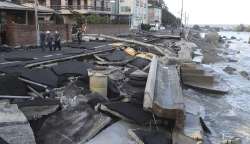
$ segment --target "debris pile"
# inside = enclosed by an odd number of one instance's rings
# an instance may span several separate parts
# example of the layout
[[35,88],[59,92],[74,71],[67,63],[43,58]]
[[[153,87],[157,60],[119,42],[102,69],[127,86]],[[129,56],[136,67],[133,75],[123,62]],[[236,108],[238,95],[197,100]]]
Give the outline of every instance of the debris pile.
[[[192,62],[192,54],[193,50],[196,46],[185,41],[179,42],[179,37],[166,35],[154,35],[148,36],[143,35],[135,40],[128,40],[125,35],[122,38],[104,35],[96,36],[95,40],[100,39],[104,44],[106,39],[112,42],[112,48],[104,51],[97,47],[88,50],[83,53],[78,53],[71,56],[66,55],[60,58],[40,60],[32,63],[25,60],[22,64],[14,66],[7,66],[0,70],[1,73],[0,78],[0,107],[3,107],[0,112],[1,118],[0,123],[0,129],[4,129],[7,133],[0,133],[0,138],[10,144],[16,143],[23,144],[62,144],[81,143],[96,144],[100,143],[119,144],[135,143],[188,144],[193,144],[203,141],[206,126],[200,111],[192,108],[183,95],[182,84],[189,86],[205,89],[210,85],[197,84],[200,80],[213,83],[214,77],[205,74],[206,72],[197,65],[185,64],[180,67],[179,63]],[[70,44],[73,49],[82,49],[88,42],[81,44]],[[11,133],[7,130],[21,131],[23,135]],[[147,41],[151,41],[151,44],[146,43],[139,38],[147,37]],[[15,142],[17,138],[22,141]],[[5,115],[9,117],[5,120]],[[172,65],[167,64],[171,61]]]

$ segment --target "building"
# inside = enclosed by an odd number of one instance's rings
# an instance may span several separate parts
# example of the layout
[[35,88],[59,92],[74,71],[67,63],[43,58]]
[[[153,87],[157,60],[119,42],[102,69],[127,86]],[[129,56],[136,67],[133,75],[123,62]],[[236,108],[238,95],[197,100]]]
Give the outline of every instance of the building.
[[[11,46],[30,45],[36,45],[37,36],[36,34],[37,30],[35,24],[35,14],[34,5],[30,3],[26,3],[22,4],[18,2],[15,1],[16,3],[8,1],[0,1],[0,45],[2,44],[6,44]],[[71,39],[71,27],[68,25],[58,25],[55,23],[46,23],[48,24],[43,23],[39,23],[40,30],[44,31],[47,30],[55,31],[56,30],[58,31],[62,34],[63,40],[68,41]],[[54,12],[54,10],[46,8],[46,7],[39,6],[38,11],[39,15],[47,14],[51,16]]]
[[148,0],[119,0],[119,14],[122,15],[127,15],[129,17],[130,21],[131,29],[137,29],[142,23],[144,24],[148,24]]
[[[39,5],[56,10],[59,15],[63,16],[64,23],[69,24],[74,24],[75,22],[74,18],[71,16],[76,13],[86,15],[95,14],[99,15],[103,15],[107,16],[111,15],[111,5],[110,0],[39,0]],[[48,18],[44,17],[45,20]]]
[[6,26],[13,23],[16,24],[21,24],[25,25],[34,24],[34,14],[33,10],[27,7],[20,5],[15,4],[10,2],[4,1],[0,1],[0,40],[0,44],[7,44],[8,42],[8,37],[7,33]]
[[148,21],[150,25],[155,26],[156,29],[159,29],[160,25],[161,27],[162,21],[162,8],[161,1],[159,0],[149,0],[148,3],[149,3],[148,6]]

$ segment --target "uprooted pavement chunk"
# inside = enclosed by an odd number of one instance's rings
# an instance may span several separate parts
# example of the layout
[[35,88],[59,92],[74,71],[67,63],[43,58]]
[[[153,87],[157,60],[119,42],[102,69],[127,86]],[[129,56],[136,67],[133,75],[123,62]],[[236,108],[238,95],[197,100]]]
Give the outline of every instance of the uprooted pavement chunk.
[[130,62],[129,64],[130,64],[137,67],[141,69],[145,68],[150,62],[150,60],[138,57],[137,58]]
[[4,95],[19,96],[27,96],[27,88],[26,84],[19,80],[17,76],[10,75],[6,75],[4,76],[0,76],[0,95]]
[[7,102],[1,101],[0,104],[0,137],[7,142],[11,144],[36,144],[33,132],[26,118],[23,113],[19,110],[16,104],[10,104]]
[[94,66],[94,65],[90,63],[86,63],[78,61],[68,61],[60,63],[56,66],[52,67],[52,69],[57,75],[62,76],[81,76],[85,78],[88,77],[88,73],[87,69],[95,67]]
[[143,110],[143,106],[141,104],[137,104],[128,102],[110,102],[112,103],[107,103],[101,104],[99,109],[104,112],[110,113],[112,115],[127,121],[134,122],[138,124],[144,125],[145,124],[150,124],[151,121],[153,121],[153,114],[150,113]]
[[37,83],[46,85],[46,86],[54,88],[58,87],[58,78],[55,74],[54,72],[53,72],[49,69],[31,69],[33,70],[27,71],[22,72],[21,77]]
[[80,143],[84,143],[92,138],[105,127],[111,122],[111,118],[108,117],[102,114],[95,112],[90,106],[85,103],[81,103],[75,107],[72,107],[58,112],[47,119],[44,123],[41,129],[38,133],[38,143],[41,144],[65,144]]
[[99,54],[98,56],[108,61],[116,62],[121,61],[123,61],[131,58],[132,57],[128,55],[128,54],[121,50],[117,49],[111,53],[103,54]]

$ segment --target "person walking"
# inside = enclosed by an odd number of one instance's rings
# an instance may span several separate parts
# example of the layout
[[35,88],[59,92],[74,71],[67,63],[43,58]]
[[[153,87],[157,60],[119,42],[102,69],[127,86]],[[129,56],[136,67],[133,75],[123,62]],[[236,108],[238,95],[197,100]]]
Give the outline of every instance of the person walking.
[[55,31],[54,38],[54,44],[55,42],[54,46],[54,50],[55,52],[58,47],[59,51],[61,51],[61,36],[59,32],[57,31]]
[[78,44],[81,44],[82,34],[81,30],[79,29],[78,28],[77,34]]
[[48,32],[47,30],[46,35],[47,46],[50,50],[51,51],[52,51],[53,43],[53,38],[49,30]]
[[40,33],[40,47],[43,53],[45,51],[45,47],[46,35],[42,30]]

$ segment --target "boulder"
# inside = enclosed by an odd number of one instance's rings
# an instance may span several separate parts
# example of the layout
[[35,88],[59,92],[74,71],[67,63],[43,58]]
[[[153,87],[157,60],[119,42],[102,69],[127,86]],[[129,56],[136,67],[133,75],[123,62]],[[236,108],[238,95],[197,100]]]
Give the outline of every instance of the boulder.
[[235,68],[228,66],[226,67],[222,70],[231,75],[235,73],[234,72],[237,70]]
[[219,34],[216,32],[210,32],[205,35],[205,39],[207,42],[217,44],[219,42],[220,38]]

